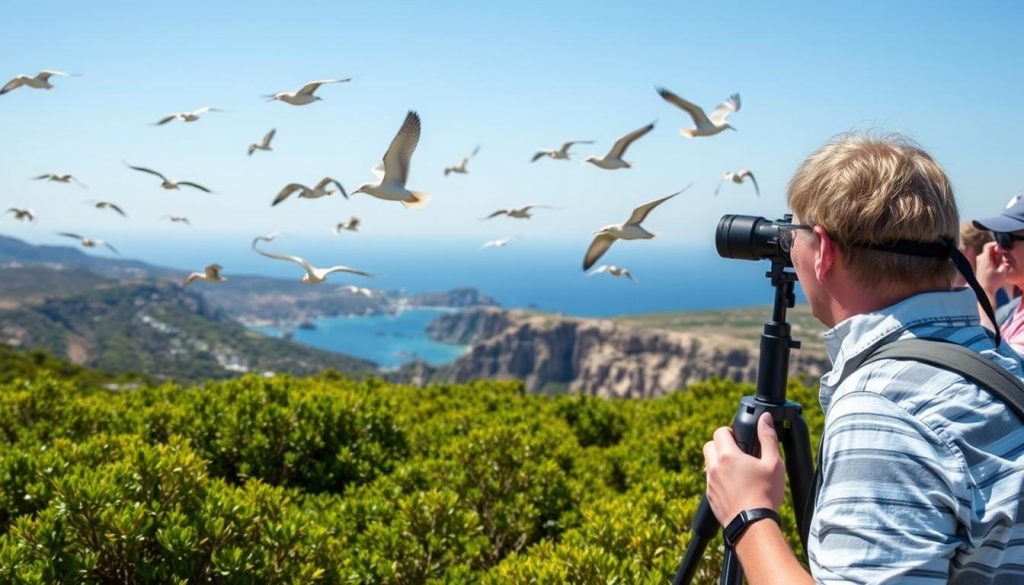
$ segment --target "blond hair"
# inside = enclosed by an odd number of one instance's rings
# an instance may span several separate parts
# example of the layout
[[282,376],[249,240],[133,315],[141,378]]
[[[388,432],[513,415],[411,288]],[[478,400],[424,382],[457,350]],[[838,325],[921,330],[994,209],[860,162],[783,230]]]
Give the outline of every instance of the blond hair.
[[966,221],[961,224],[959,234],[961,247],[970,250],[976,255],[980,253],[985,244],[994,240],[993,234],[989,231],[981,229],[976,226],[970,221]]
[[789,206],[800,221],[823,227],[837,244],[856,282],[873,290],[929,290],[950,288],[957,269],[949,259],[925,258],[863,248],[857,244],[876,244],[902,240],[921,242],[937,242],[947,238],[957,244],[959,219],[952,188],[943,170],[920,146],[902,135],[892,134],[879,137],[851,133],[838,136],[809,156],[790,180],[787,197]]

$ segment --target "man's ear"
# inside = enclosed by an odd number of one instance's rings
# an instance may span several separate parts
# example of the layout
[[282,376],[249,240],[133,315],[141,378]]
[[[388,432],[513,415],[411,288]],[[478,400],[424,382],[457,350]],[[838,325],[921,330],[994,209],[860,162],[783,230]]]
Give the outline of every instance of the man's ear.
[[819,281],[824,281],[826,277],[833,268],[838,260],[839,251],[835,241],[831,239],[830,234],[819,225],[814,225],[813,230],[816,237],[818,245],[818,253],[815,262],[815,272],[816,276]]

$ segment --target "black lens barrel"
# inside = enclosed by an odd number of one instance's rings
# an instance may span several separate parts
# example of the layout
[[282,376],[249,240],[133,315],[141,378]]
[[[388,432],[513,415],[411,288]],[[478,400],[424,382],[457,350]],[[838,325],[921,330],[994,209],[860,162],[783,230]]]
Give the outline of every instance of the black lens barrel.
[[724,258],[752,260],[766,259],[783,261],[789,265],[789,256],[781,247],[779,240],[779,224],[763,217],[732,214],[722,216],[717,228],[715,240],[717,252]]

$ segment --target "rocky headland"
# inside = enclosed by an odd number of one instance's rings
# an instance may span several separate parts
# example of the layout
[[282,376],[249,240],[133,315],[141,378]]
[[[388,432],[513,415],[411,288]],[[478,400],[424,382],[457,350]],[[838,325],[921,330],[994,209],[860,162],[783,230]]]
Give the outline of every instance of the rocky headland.
[[[433,382],[462,382],[477,379],[512,378],[522,380],[529,391],[541,393],[583,393],[602,397],[631,398],[657,397],[710,377],[756,382],[759,350],[756,338],[703,329],[691,331],[662,329],[649,325],[482,307],[442,316],[432,323],[428,334],[440,341],[471,345],[466,354],[452,364],[435,368],[421,363],[407,365],[394,376],[419,384]],[[812,347],[791,353],[790,375],[820,376],[830,366],[823,349]]]

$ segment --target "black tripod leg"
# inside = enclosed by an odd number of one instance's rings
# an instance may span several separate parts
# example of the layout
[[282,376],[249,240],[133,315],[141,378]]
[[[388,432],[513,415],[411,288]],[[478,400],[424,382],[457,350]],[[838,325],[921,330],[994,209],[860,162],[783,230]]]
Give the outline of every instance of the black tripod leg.
[[809,499],[814,488],[813,481],[814,474],[808,427],[802,416],[802,408],[798,404],[789,402],[785,422],[779,434],[785,455],[786,468],[797,522],[802,545],[806,554],[812,510],[807,509]]

